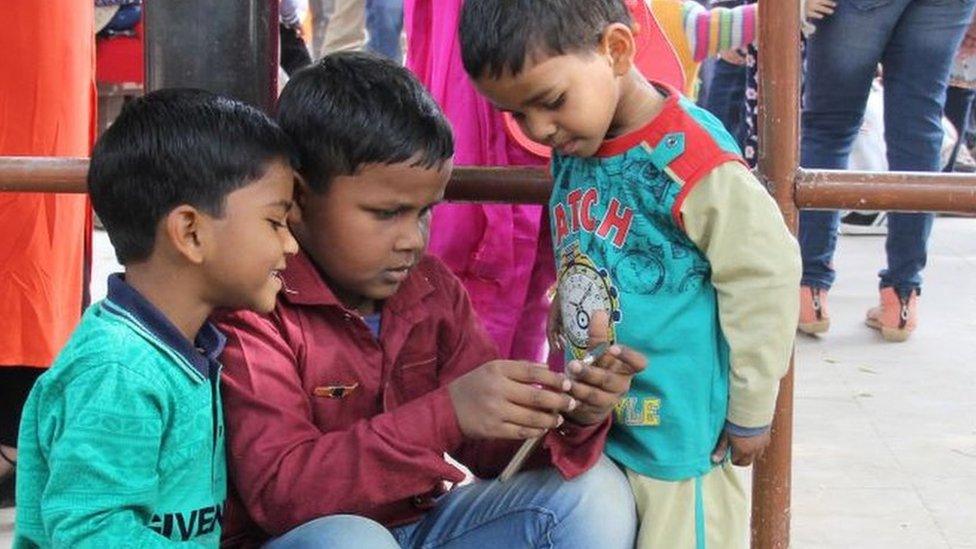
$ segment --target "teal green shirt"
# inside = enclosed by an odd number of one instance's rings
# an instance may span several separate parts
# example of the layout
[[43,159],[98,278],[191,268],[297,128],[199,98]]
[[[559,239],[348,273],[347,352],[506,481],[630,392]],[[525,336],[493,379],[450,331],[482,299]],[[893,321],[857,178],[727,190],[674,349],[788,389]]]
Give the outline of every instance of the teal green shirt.
[[729,396],[729,348],[720,325],[709,260],[684,231],[679,213],[681,202],[697,181],[719,164],[738,161],[737,147],[713,117],[685,100],[672,95],[663,111],[645,128],[606,143],[594,157],[583,158],[554,155],[552,166],[554,189],[549,205],[557,263],[559,304],[568,351],[577,358],[584,353],[591,314],[600,309],[609,312],[612,338],[643,353],[648,359],[647,369],[634,378],[631,390],[617,407],[605,452],[614,459],[640,474],[668,481],[697,477],[712,468],[710,456],[725,422]]
[[102,549],[117,547],[219,546],[226,488],[224,433],[219,391],[219,365],[216,361],[225,338],[209,324],[204,325],[193,344],[117,274],[110,278],[108,298],[90,307],[49,371],[40,377],[24,407],[18,446],[17,502],[14,547],[95,547]]

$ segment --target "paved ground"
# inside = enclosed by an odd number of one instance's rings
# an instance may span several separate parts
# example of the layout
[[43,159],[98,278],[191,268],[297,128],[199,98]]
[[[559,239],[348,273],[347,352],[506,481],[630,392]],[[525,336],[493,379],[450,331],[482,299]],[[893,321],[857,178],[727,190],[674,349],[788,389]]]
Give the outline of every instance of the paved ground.
[[[795,411],[792,546],[802,548],[976,548],[976,281],[976,219],[939,218],[933,237],[921,312],[923,322],[914,337],[905,344],[888,344],[862,323],[864,311],[876,301],[875,272],[882,263],[883,239],[876,237],[843,237],[836,263],[841,276],[831,294],[832,331],[822,339],[802,338],[798,343]],[[115,264],[103,232],[96,235],[97,260],[93,295],[104,295],[104,276]],[[13,511],[0,509],[0,548],[10,545]]]
[[976,547],[976,297],[976,219],[939,218],[933,234],[918,332],[905,344],[888,344],[862,324],[863,312],[876,301],[874,273],[882,262],[883,238],[873,237],[843,237],[837,260],[839,278],[831,296],[832,331],[822,339],[803,338],[798,345],[795,411],[793,525],[794,547],[903,547],[907,548]]

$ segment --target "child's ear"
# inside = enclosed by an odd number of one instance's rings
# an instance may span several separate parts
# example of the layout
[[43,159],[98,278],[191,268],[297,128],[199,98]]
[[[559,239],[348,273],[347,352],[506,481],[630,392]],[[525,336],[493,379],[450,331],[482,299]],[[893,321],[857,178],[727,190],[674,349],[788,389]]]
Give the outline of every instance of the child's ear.
[[628,73],[633,66],[636,50],[636,46],[633,32],[627,25],[620,23],[614,23],[605,27],[601,40],[601,50],[609,59],[615,75],[622,76]]
[[192,206],[183,204],[170,211],[163,220],[162,229],[163,236],[175,252],[191,263],[198,264],[204,262],[206,245],[213,230],[209,217]]
[[290,226],[294,226],[302,223],[303,217],[303,211],[307,204],[310,194],[314,192],[303,177],[296,172],[295,174],[293,196],[293,205],[289,211],[287,219]]

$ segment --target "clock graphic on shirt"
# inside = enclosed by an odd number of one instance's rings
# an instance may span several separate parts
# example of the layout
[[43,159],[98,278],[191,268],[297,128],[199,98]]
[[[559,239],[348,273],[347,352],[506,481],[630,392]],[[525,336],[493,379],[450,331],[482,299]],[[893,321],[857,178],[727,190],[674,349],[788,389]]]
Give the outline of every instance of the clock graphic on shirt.
[[600,310],[605,310],[611,319],[609,332],[610,342],[615,341],[614,324],[620,321],[621,316],[618,293],[611,281],[607,270],[600,268],[587,256],[579,251],[578,244],[573,244],[564,257],[560,267],[558,290],[559,303],[562,320],[562,332],[574,357],[581,358],[586,352],[590,325],[593,313]]

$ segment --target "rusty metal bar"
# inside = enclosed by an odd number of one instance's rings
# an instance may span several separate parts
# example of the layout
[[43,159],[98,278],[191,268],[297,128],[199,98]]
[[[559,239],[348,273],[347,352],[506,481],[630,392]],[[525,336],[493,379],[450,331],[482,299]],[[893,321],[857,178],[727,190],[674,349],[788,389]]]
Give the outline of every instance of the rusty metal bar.
[[[473,202],[496,202],[532,204],[546,204],[551,190],[551,180],[546,168],[504,168],[458,167],[454,171],[446,193],[446,200]],[[87,158],[21,157],[0,157],[0,192],[37,192],[86,193],[86,176],[89,162]]]
[[[961,174],[858,172],[801,169],[796,171],[796,206],[802,209],[823,209],[846,208],[903,211],[936,211],[960,213],[976,213],[976,176]],[[551,188],[551,178],[544,167],[506,168],[477,167],[459,167],[454,170],[445,198],[451,201],[497,203],[546,204]],[[39,192],[84,193],[88,158],[28,157],[0,157],[0,192]],[[779,156],[768,155],[768,163],[787,157],[781,152]],[[787,199],[778,185],[781,207]]]
[[455,167],[445,194],[445,200],[469,202],[495,202],[533,204],[547,204],[552,187],[552,181],[547,168],[543,167],[495,168],[475,167]]
[[[759,145],[758,174],[773,194],[791,231],[796,232],[798,219],[794,182],[799,163],[799,105],[801,63],[800,56],[800,0],[760,0],[758,8],[759,91],[760,103],[758,117]],[[789,548],[792,453],[794,360],[791,356],[788,372],[781,381],[772,428],[772,440],[764,455],[756,461],[753,471],[751,529],[752,548],[764,549]]]
[[810,171],[800,169],[796,179],[796,205],[802,209],[835,209],[840,208],[878,210],[951,212],[958,213],[976,213],[976,175],[936,173],[883,172],[856,172],[829,170]]
[[0,192],[35,192],[86,193],[86,176],[89,162],[87,158],[43,157],[0,157]]

